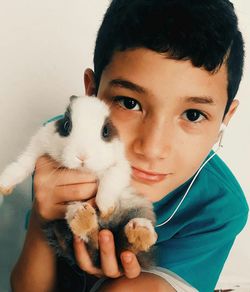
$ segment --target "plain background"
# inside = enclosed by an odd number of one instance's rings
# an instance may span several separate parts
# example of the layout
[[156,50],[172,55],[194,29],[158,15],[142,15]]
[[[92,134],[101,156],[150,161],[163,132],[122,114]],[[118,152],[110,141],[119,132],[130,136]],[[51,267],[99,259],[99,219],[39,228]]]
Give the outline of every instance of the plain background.
[[[92,61],[94,45],[96,34],[109,0],[94,0],[90,1],[80,0],[69,1],[63,0],[39,0],[35,1],[29,0],[16,1],[12,0],[0,0],[0,140],[0,173],[9,162],[14,160],[27,144],[31,136],[43,121],[63,112],[69,96],[73,94],[80,95],[84,94],[82,77],[85,68],[92,67]],[[250,22],[249,18],[250,2],[245,0],[233,0],[239,18],[240,24],[246,43],[246,56],[244,76],[237,97],[240,101],[240,106],[227,131],[224,141],[224,147],[220,154],[235,174],[243,188],[249,202],[250,198],[249,172],[250,154],[250,100],[249,96],[250,86],[248,81],[250,74],[249,58],[250,44]],[[24,223],[25,214],[31,205],[31,187],[30,178],[17,187],[13,195],[7,198],[0,208],[0,292],[8,291],[8,279],[10,271],[20,252],[25,234]],[[248,223],[244,230],[238,237],[225,266],[220,280],[243,283],[250,281],[250,253],[249,249],[250,241],[249,235],[250,223]]]

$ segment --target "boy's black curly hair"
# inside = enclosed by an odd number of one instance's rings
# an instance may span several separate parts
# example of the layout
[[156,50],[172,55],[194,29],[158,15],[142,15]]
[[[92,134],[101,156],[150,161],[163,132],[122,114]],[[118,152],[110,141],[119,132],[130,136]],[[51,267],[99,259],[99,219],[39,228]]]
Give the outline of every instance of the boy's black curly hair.
[[167,56],[177,60],[190,60],[194,66],[203,68],[212,73],[216,72],[225,61],[228,72],[228,100],[225,112],[226,113],[237,92],[242,75],[244,59],[244,44],[241,33],[238,28],[238,23],[233,4],[227,0],[113,0],[107,10],[97,36],[94,54],[94,67],[96,87],[96,92],[98,91],[101,75],[106,66],[110,63],[114,52],[129,49],[144,47],[160,53],[166,53]]

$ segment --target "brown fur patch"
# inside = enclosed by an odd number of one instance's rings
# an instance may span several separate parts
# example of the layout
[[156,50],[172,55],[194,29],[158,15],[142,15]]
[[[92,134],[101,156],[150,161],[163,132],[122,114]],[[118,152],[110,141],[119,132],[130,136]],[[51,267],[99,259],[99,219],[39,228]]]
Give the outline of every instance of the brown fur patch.
[[114,206],[113,208],[112,206],[111,209],[110,207],[106,213],[104,213],[104,212],[100,214],[100,218],[104,221],[109,221],[109,219],[113,214],[115,210]]
[[89,235],[90,240],[91,238],[91,243],[92,243],[94,248],[99,249],[98,237],[99,231],[98,229],[94,229],[96,230],[92,230]]
[[12,193],[13,189],[13,187],[9,188],[5,188],[1,186],[0,187],[0,194],[4,195],[8,195]]
[[82,209],[77,210],[77,211],[74,217],[69,224],[72,231],[75,235],[80,236],[88,236],[93,230],[97,230],[98,228],[98,223],[96,214],[95,210],[91,205],[87,204],[85,204]]
[[141,251],[148,251],[151,246],[156,242],[157,237],[156,233],[143,226],[127,224],[125,227],[125,233],[127,237],[128,241],[132,246],[131,245],[131,250],[136,254]]

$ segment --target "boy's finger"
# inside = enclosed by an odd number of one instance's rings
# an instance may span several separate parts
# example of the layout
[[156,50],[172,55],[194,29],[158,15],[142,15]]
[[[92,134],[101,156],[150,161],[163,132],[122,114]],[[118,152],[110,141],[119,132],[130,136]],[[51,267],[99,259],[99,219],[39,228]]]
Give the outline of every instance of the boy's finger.
[[75,236],[73,241],[74,249],[76,260],[77,263],[80,268],[89,274],[99,277],[103,276],[103,274],[101,270],[93,266],[91,259],[87,251],[86,247],[84,243],[81,239],[76,236]]
[[115,247],[113,235],[109,230],[101,230],[99,234],[100,255],[101,259],[101,264],[104,275],[111,278],[116,278],[120,276],[121,276],[121,274],[119,270],[115,251]]
[[97,184],[94,182],[90,183],[83,183],[58,186],[55,187],[54,192],[54,197],[56,201],[57,197],[59,202],[66,201],[77,201],[86,200],[91,198],[96,194],[97,190]]
[[141,270],[141,268],[138,261],[136,257],[132,252],[128,251],[125,251],[121,253],[121,259],[124,270],[124,273],[126,277],[132,279],[132,278],[136,278],[140,274]]

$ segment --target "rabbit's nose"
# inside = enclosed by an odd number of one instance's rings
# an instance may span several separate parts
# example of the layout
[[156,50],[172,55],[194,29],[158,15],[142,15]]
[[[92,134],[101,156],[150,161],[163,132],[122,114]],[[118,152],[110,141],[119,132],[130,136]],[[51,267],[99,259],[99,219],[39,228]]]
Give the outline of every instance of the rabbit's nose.
[[84,162],[85,158],[83,155],[80,155],[76,156],[77,158],[78,159],[82,162]]

